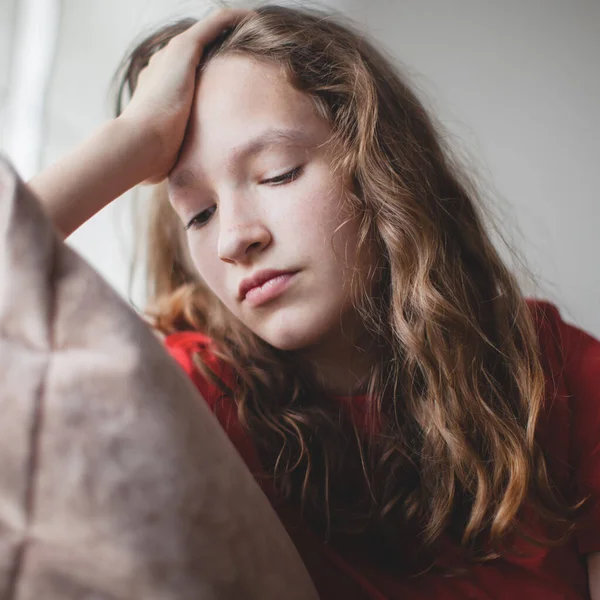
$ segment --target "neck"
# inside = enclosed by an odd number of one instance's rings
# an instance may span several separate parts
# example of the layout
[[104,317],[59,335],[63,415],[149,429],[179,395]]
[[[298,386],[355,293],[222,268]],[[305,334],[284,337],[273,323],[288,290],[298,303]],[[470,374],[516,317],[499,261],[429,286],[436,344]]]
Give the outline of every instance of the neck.
[[355,340],[349,339],[342,339],[321,341],[319,345],[303,350],[302,354],[312,366],[318,383],[330,394],[344,396],[356,395],[365,393],[369,378],[376,356],[372,339],[364,332],[359,336],[355,336]]

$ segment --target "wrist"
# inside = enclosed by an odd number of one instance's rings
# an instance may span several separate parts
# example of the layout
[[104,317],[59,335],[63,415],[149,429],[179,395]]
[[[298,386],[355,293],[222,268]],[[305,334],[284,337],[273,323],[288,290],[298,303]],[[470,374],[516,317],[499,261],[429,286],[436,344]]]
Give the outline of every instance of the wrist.
[[162,144],[158,133],[148,124],[121,114],[115,119],[105,124],[104,136],[110,146],[109,151],[116,151],[122,159],[121,163],[126,172],[123,177],[127,180],[128,189],[150,178],[160,170],[164,160]]

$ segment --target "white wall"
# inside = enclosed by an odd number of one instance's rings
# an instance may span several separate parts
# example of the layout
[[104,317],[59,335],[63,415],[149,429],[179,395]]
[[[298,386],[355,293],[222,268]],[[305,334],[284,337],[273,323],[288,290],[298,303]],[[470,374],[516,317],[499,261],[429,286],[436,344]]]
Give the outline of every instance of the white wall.
[[11,51],[13,43],[13,36],[15,21],[15,4],[16,0],[0,0],[0,150],[4,147],[4,133],[6,124],[5,115],[8,97],[8,90],[11,67]]
[[598,335],[600,331],[600,194],[597,179],[600,163],[600,3],[596,0],[506,0],[495,2],[477,0],[380,2],[370,13],[363,2],[346,2],[346,10],[359,16],[371,32],[417,73],[419,86],[426,91],[447,127],[458,136],[458,143],[467,147],[510,217],[513,232],[540,284],[537,293],[552,299],[564,309],[565,316]]
[[[508,227],[525,254],[540,284],[537,293],[558,302],[567,318],[600,336],[600,201],[596,179],[599,160],[600,108],[600,3],[596,0],[506,0],[494,2],[478,0],[403,0],[399,2],[356,0],[332,0],[329,5],[345,11],[408,66],[414,81],[450,131],[457,136],[456,144],[470,153],[474,165],[508,217]],[[107,90],[110,78],[125,48],[142,29],[166,15],[202,14],[206,2],[174,2],[166,0],[63,0],[57,57],[47,99],[47,129],[42,162],[47,163],[74,146],[108,116]],[[131,201],[129,195],[114,203],[73,235],[70,241],[125,296],[128,273],[127,257],[130,248],[128,210]],[[7,19],[15,2],[0,0],[0,49],[6,43]],[[7,68],[0,58],[0,101]]]

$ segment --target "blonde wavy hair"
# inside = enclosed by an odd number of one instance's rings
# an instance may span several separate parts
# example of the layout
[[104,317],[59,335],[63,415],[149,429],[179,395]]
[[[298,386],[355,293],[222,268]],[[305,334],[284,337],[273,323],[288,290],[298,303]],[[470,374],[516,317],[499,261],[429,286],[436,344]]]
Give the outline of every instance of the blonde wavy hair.
[[[533,319],[514,278],[498,254],[483,223],[478,194],[449,152],[431,117],[390,60],[342,19],[320,12],[270,5],[262,7],[207,48],[202,63],[233,53],[280,65],[294,87],[308,95],[331,125],[336,167],[352,179],[347,201],[360,226],[358,253],[373,243],[378,250],[374,267],[378,283],[375,294],[355,289],[355,306],[376,343],[377,357],[368,382],[369,416],[379,424],[376,430],[359,431],[322,390],[296,355],[275,350],[232,317],[200,279],[189,258],[184,230],[160,187],[151,206],[147,244],[148,310],[156,327],[166,333],[187,329],[204,331],[214,340],[220,358],[230,364],[237,379],[236,389],[226,390],[236,404],[240,421],[255,441],[267,472],[284,498],[301,507],[306,518],[326,537],[354,534],[377,542],[380,562],[397,569],[413,571],[432,564],[445,534],[464,547],[473,559],[486,560],[512,550],[516,537],[547,545],[562,539],[574,522],[575,509],[564,501],[551,483],[544,456],[536,440],[536,424],[544,401],[545,381]],[[132,94],[139,74],[151,54],[194,22],[186,20],[164,27],[139,44],[121,65],[117,112],[127,89]],[[529,506],[554,534],[534,539],[522,513]]]

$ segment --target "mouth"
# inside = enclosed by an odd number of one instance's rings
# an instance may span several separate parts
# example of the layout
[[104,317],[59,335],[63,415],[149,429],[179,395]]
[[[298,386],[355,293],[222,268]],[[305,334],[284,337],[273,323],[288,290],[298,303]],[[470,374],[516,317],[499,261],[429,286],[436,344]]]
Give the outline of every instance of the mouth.
[[241,282],[239,289],[238,300],[247,302],[252,307],[261,305],[278,296],[284,292],[298,271],[265,270],[257,273]]

